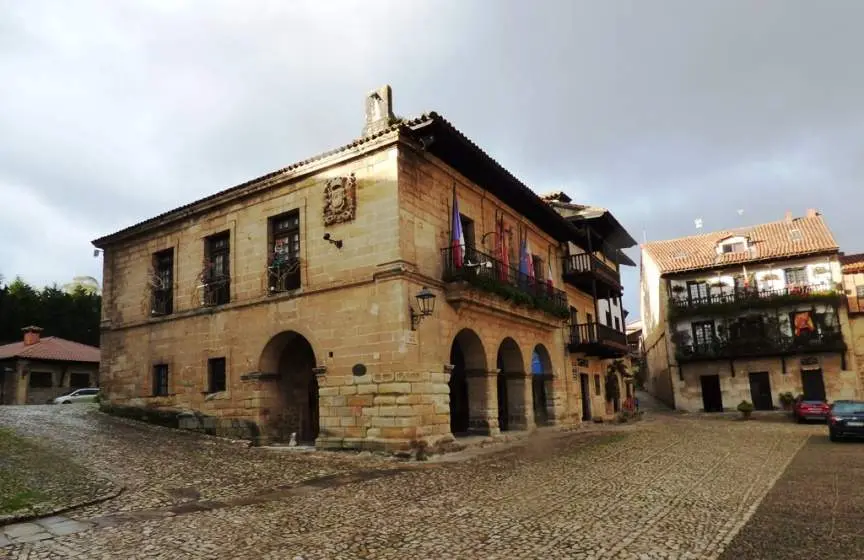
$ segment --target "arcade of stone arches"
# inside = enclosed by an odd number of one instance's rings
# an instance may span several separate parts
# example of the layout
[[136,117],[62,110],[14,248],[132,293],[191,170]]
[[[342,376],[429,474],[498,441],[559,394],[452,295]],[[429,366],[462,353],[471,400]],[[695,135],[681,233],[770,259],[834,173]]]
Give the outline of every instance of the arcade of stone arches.
[[489,367],[482,341],[476,333],[469,329],[463,329],[455,337],[451,348],[450,361],[452,368],[449,384],[451,433],[457,436],[473,433],[494,434],[503,431],[528,429],[534,425],[543,425],[549,423],[551,418],[553,392],[551,359],[548,350],[540,343],[531,349],[530,371],[526,371],[522,350],[513,338],[507,337],[502,340],[497,351],[497,363]]

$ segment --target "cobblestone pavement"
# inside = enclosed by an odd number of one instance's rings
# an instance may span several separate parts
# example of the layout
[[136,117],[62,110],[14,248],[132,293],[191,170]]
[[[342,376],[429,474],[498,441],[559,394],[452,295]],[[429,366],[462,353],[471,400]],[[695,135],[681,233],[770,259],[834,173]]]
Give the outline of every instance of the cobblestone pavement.
[[831,443],[827,437],[827,431],[823,426],[821,435],[811,438],[764,500],[750,521],[731,543],[722,556],[723,560],[792,558],[830,560],[838,559],[847,560],[864,558],[864,442]]
[[[87,461],[129,481],[139,476],[160,487],[200,488],[206,461],[227,472],[207,475],[233,489],[230,493],[213,490],[205,501],[193,496],[183,504],[164,499],[159,493],[135,486],[135,499],[118,499],[91,510],[69,513],[75,520],[93,527],[70,535],[0,548],[0,553],[16,559],[93,558],[198,558],[332,559],[377,558],[497,559],[528,558],[716,558],[729,543],[810,435],[824,433],[824,426],[800,426],[787,422],[742,422],[730,419],[709,419],[653,414],[644,422],[594,433],[547,434],[463,461],[405,465],[333,454],[301,456],[238,448],[199,436],[118,421],[83,412],[0,412],[0,423],[35,433],[61,429],[54,437],[62,441],[65,422],[84,424],[91,448],[111,456]],[[78,420],[44,418],[68,413]],[[118,509],[129,512],[124,518],[109,515]],[[245,481],[244,485],[230,482],[235,476]]]

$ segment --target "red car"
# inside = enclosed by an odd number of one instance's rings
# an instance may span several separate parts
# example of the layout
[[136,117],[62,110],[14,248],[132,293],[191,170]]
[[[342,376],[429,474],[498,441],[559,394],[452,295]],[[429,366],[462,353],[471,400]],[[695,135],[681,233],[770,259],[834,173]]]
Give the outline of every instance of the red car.
[[806,400],[803,399],[796,401],[793,410],[793,415],[797,422],[801,423],[814,420],[822,421],[826,421],[829,415],[830,407],[828,403],[824,401],[812,400]]

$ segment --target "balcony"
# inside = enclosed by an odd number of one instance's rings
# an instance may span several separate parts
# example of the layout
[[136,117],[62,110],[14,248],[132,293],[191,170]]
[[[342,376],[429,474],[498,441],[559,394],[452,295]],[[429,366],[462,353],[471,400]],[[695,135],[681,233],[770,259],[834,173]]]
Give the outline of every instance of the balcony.
[[669,299],[669,312],[671,320],[697,315],[725,315],[736,314],[749,309],[772,308],[803,303],[821,303],[837,305],[841,302],[841,293],[833,287],[822,285],[799,285],[773,290],[755,290],[749,289],[731,290],[700,297],[690,297],[684,292]]
[[[593,294],[604,299],[611,297],[621,297],[623,291],[619,272],[594,255],[585,253],[583,254],[571,255],[564,258],[563,277],[565,281],[586,293]],[[594,294],[595,281],[598,293]]]
[[681,363],[727,359],[782,356],[820,352],[845,352],[846,346],[840,334],[834,330],[820,333],[804,334],[797,337],[786,335],[723,339],[717,338],[707,343],[679,345],[676,350],[676,360]]
[[583,353],[601,358],[620,358],[628,354],[628,346],[625,334],[605,325],[597,323],[585,323],[571,326],[568,350],[572,353]]
[[279,255],[278,258],[274,258],[267,269],[268,277],[269,292],[271,295],[293,291],[299,289],[301,285],[300,262],[299,258],[283,258]]
[[151,295],[151,315],[155,317],[158,316],[169,315],[173,313],[173,290],[169,289],[162,289],[154,288]]
[[561,319],[569,317],[569,310],[566,295],[563,291],[552,287],[551,282],[538,281],[512,267],[504,265],[500,260],[471,248],[466,248],[463,266],[456,266],[453,257],[452,248],[444,248],[442,254],[444,268],[443,281],[448,282],[466,282],[479,289],[497,295],[514,304],[537,309]]

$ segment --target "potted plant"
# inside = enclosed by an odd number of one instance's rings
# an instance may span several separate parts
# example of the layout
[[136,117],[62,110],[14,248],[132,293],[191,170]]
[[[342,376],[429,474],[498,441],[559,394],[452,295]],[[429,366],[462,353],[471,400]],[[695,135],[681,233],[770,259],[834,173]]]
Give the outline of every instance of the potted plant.
[[783,410],[791,410],[792,407],[795,401],[794,395],[791,392],[779,393],[779,399],[782,406]]
[[740,404],[737,406],[737,410],[741,413],[743,419],[746,420],[750,419],[754,408],[753,404],[746,400],[742,400]]

